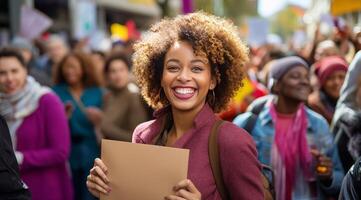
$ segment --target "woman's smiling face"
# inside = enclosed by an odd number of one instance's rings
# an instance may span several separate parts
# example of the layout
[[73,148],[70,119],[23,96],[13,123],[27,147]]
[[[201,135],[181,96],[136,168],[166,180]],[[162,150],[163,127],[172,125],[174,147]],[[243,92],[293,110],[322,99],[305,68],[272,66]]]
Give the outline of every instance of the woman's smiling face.
[[216,85],[215,79],[212,76],[210,64],[206,56],[195,55],[193,48],[188,42],[182,41],[177,41],[169,49],[165,56],[161,84],[167,99],[170,103],[173,109],[181,111],[190,111],[195,110],[199,111],[203,106],[206,101],[206,98],[209,90],[213,90]]

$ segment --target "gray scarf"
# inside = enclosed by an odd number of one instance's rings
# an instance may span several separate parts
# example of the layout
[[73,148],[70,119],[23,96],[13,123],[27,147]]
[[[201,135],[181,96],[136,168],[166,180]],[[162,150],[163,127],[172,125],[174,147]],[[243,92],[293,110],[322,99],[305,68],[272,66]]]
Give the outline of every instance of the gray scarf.
[[21,90],[13,94],[7,94],[0,92],[0,114],[5,118],[9,128],[11,136],[14,149],[16,148],[16,132],[19,127],[22,123],[23,119],[31,114],[38,108],[39,100],[44,94],[51,92],[49,88],[42,86],[37,82],[30,76],[28,76],[24,88]]

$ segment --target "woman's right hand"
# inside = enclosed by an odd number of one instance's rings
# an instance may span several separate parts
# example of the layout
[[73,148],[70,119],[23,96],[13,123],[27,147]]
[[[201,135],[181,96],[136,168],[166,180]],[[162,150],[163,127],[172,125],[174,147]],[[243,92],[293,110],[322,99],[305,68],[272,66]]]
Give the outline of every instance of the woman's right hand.
[[111,191],[111,187],[110,189],[109,184],[110,183],[108,177],[106,176],[107,172],[107,168],[100,158],[96,158],[94,162],[94,166],[93,167],[90,171],[90,173],[87,178],[86,185],[91,194],[92,194],[99,199],[100,193],[102,193],[106,195]]

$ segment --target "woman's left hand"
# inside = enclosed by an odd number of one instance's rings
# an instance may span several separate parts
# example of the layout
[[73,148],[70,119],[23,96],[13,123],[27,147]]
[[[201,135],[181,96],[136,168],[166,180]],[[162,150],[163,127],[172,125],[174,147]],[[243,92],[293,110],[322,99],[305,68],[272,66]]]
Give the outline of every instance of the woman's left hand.
[[175,192],[175,194],[173,195],[169,195],[164,198],[167,200],[201,200],[201,194],[199,191],[191,181],[187,179],[180,181],[177,185],[173,187],[173,189]]

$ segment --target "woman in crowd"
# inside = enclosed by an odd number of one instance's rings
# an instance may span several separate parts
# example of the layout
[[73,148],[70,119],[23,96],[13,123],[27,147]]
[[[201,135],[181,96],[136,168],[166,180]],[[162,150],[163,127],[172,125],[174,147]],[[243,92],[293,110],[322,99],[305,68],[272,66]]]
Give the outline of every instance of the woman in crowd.
[[349,67],[345,80],[341,90],[341,94],[339,99],[333,121],[333,132],[335,136],[335,143],[337,144],[341,161],[345,171],[349,170],[349,169],[357,158],[361,155],[361,50],[355,56]]
[[144,108],[141,101],[141,98],[137,90],[139,90],[133,83],[129,83],[130,69],[131,64],[125,56],[120,54],[115,54],[108,58],[106,61],[104,70],[108,88],[110,92],[105,97],[103,118],[101,125],[101,131],[104,137],[108,139],[126,141],[131,142],[133,132],[136,126],[143,122],[145,122],[147,118]]
[[[95,50],[91,52],[90,55],[91,58],[97,74],[101,75],[102,74],[103,74],[105,62],[106,54],[101,51],[95,51]],[[100,76],[99,78],[100,80],[100,82],[103,86],[105,83],[104,76]]]
[[[304,104],[310,92],[309,68],[306,62],[298,57],[292,56],[277,60],[272,65],[270,69],[269,79],[269,89],[274,94],[257,100],[250,106],[263,106],[256,119],[253,129],[249,130],[255,141],[259,153],[258,156],[260,161],[265,164],[271,165],[274,170],[275,176],[275,186],[277,199],[281,200],[316,199],[324,199],[324,195],[336,195],[340,188],[343,175],[337,153],[332,155],[332,161],[325,153],[332,149],[332,136],[328,130],[328,125],[324,118],[307,108]],[[235,118],[234,123],[241,127],[246,127],[247,121],[252,119],[252,112],[247,112]],[[318,168],[313,167],[313,159]]]
[[[158,110],[155,114],[156,119],[139,125],[133,133],[133,142],[190,149],[188,176],[189,180],[181,180],[174,188],[176,194],[166,196],[165,199],[221,199],[220,193],[216,186],[208,156],[208,139],[213,125],[218,119],[214,113],[226,107],[227,103],[240,86],[243,75],[242,67],[247,59],[247,50],[239,38],[235,27],[229,22],[223,19],[201,13],[194,13],[183,16],[179,16],[172,20],[163,20],[152,27],[146,38],[137,43],[135,47],[134,63],[135,73],[143,96],[150,105]],[[231,199],[247,199],[258,200],[264,197],[261,178],[261,172],[254,144],[251,137],[243,130],[228,122],[224,122],[220,128],[218,140],[222,173],[225,186]],[[87,185],[90,191],[97,197],[101,193],[107,194],[110,188],[105,173],[106,167],[100,159],[96,159],[95,164],[88,177]]]
[[333,115],[335,111],[338,98],[339,98],[340,94],[341,87],[344,81],[347,70],[348,65],[344,59],[335,55],[330,57],[326,57],[321,60],[316,64],[316,68],[315,72],[318,78],[320,89],[315,91],[309,96],[308,101],[308,106],[315,111],[320,114],[330,123],[332,122]]
[[75,199],[80,200],[94,199],[85,187],[86,178],[88,171],[91,169],[93,161],[99,154],[99,148],[97,140],[97,135],[101,120],[101,113],[100,108],[102,107],[103,91],[98,87],[99,83],[95,75],[96,71],[89,59],[88,55],[78,52],[74,52],[65,56],[57,68],[54,79],[55,85],[53,89],[61,99],[65,106],[69,122],[71,134],[71,144],[70,163],[73,177],[73,181],[75,193]]
[[18,50],[22,55],[26,64],[28,71],[28,75],[32,76],[39,83],[44,86],[51,86],[52,84],[51,78],[47,76],[47,74],[43,71],[39,69],[39,65],[37,55],[37,50],[36,48],[31,42],[24,38],[19,37],[15,37],[10,46]]
[[70,148],[70,136],[66,116],[61,102],[57,96],[51,92],[49,88],[43,87],[31,77],[27,75],[27,71],[24,60],[19,52],[11,49],[2,49],[0,52],[0,113],[6,120],[9,126],[12,141],[16,157],[20,167],[20,176],[29,187],[33,200],[45,200],[50,198],[56,200],[73,199],[70,175],[67,169],[67,164]]

